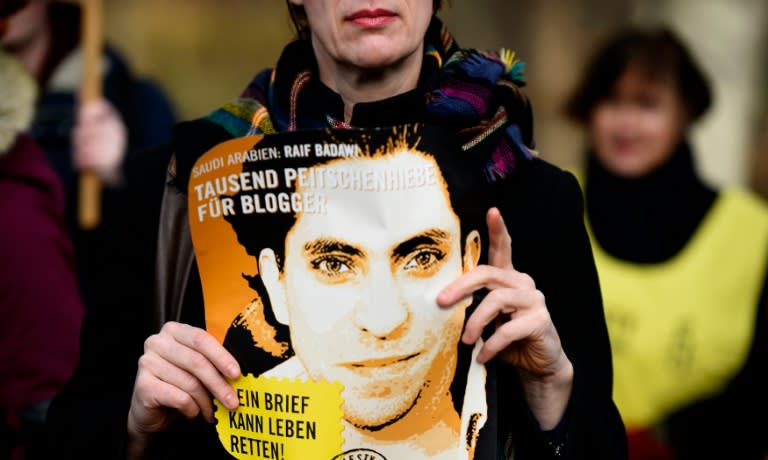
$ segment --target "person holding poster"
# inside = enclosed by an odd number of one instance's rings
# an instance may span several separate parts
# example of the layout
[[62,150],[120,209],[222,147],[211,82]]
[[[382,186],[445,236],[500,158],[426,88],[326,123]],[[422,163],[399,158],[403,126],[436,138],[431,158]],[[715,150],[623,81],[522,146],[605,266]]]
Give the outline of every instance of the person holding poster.
[[[531,109],[522,91],[521,65],[510,51],[495,53],[461,49],[436,16],[441,2],[426,0],[368,1],[292,0],[288,3],[300,36],[286,46],[275,68],[260,72],[237,100],[198,120],[177,126],[157,233],[157,298],[152,336],[87,320],[83,337],[90,346],[67,393],[55,402],[51,415],[70,426],[58,427],[59,451],[87,429],[90,445],[76,446],[77,452],[115,453],[127,458],[388,459],[533,459],[564,458],[625,459],[625,428],[612,400],[611,355],[596,272],[582,217],[581,194],[573,176],[535,157]],[[100,388],[92,383],[111,368],[128,366],[93,350],[118,341],[123,350],[141,348],[131,389],[121,381]],[[101,418],[74,423],[69,416],[90,403],[99,405]]]

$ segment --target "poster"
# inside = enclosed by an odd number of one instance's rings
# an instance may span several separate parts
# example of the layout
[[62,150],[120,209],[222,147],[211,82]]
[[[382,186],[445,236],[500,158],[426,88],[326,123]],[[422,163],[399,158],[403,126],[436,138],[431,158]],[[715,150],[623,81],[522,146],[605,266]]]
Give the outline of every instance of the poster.
[[440,129],[413,125],[377,130],[318,130],[239,138],[218,145],[199,158],[192,171],[188,199],[191,232],[203,288],[207,329],[239,360],[244,376],[233,383],[241,405],[231,412],[216,401],[216,430],[225,449],[237,459],[297,459],[358,460],[431,459],[473,460],[479,432],[487,418],[486,369],[472,358],[478,347],[460,344],[461,331],[473,303],[470,297],[447,309],[436,305],[437,293],[456,278],[479,264],[483,258],[482,223],[486,211],[468,198],[473,188],[466,161]]

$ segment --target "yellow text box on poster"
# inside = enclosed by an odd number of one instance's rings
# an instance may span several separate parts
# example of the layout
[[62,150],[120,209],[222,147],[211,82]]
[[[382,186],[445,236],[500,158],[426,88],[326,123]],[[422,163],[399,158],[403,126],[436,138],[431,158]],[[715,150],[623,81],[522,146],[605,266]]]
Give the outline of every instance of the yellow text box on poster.
[[215,400],[216,407],[217,429],[221,443],[230,454],[239,459],[294,460],[312,458],[331,459],[341,451],[343,440],[341,383],[289,380],[284,378],[258,377],[247,375],[232,383],[240,403],[235,411],[228,411],[219,401]]

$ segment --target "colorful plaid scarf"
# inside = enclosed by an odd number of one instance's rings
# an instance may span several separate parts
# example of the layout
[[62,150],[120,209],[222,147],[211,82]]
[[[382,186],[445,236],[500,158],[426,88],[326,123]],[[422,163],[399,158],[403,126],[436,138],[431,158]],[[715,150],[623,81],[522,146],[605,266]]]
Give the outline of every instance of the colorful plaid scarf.
[[[435,16],[425,36],[425,53],[423,66],[433,66],[438,74],[436,86],[427,91],[425,99],[427,118],[423,123],[435,123],[452,128],[463,151],[470,155],[482,155],[485,175],[490,182],[505,177],[515,170],[519,159],[529,160],[537,156],[533,142],[531,109],[526,96],[522,92],[524,63],[517,60],[514,52],[502,49],[499,53],[460,49],[446,27]],[[234,137],[311,128],[354,128],[329,114],[307,114],[301,111],[300,97],[314,77],[316,65],[307,42],[296,41],[286,47],[275,69],[267,69],[258,74],[238,98],[209,114],[206,119],[222,127]]]

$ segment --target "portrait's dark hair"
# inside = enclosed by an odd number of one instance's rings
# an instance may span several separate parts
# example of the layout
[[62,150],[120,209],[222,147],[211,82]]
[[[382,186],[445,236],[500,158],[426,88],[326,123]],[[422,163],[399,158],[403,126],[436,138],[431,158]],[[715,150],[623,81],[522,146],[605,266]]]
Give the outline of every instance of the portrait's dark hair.
[[628,71],[640,72],[651,81],[669,82],[673,85],[685,107],[689,121],[693,122],[703,115],[710,107],[712,98],[709,82],[689,51],[680,38],[669,28],[662,26],[650,28],[631,28],[623,30],[606,41],[592,58],[581,81],[566,105],[566,112],[571,118],[584,123],[588,122],[596,105],[611,96],[619,79]]
[[[484,172],[482,159],[469,155],[462,155],[451,136],[446,134],[441,128],[421,127],[418,131],[412,126],[406,131],[399,127],[397,135],[393,128],[377,130],[383,134],[379,136],[369,136],[367,145],[370,152],[381,152],[371,158],[377,158],[395,153],[387,148],[393,137],[401,137],[407,145],[418,151],[429,152],[434,160],[446,186],[453,212],[460,217],[461,247],[462,253],[467,236],[474,229],[482,235],[487,235],[486,212],[492,206],[495,184],[489,182]],[[268,293],[259,275],[244,275],[250,286],[258,295],[264,320],[275,330],[275,340],[283,343],[285,352],[282,356],[271,356],[254,346],[254,339],[242,314],[234,320],[227,333],[224,343],[243,366],[243,371],[259,374],[290,357],[294,353],[290,345],[290,332],[288,327],[277,322],[274,316]],[[295,223],[298,216],[290,213],[276,213],[255,218],[251,215],[238,215],[225,217],[235,231],[240,245],[256,260],[264,248],[272,249],[276,256],[279,270],[283,271],[286,237]],[[315,167],[338,159],[331,158],[275,160],[269,166],[279,170],[283,168]],[[337,130],[332,133],[338,143],[355,143],[359,138],[354,130]],[[264,167],[258,162],[246,162],[243,167],[243,172],[249,172],[255,167]],[[487,254],[487,238],[481,237],[481,255]],[[267,137],[257,147],[262,148],[270,145],[274,138]],[[280,192],[291,192],[295,190],[282,188]],[[461,357],[470,351],[460,350]],[[235,201],[240,202],[240,195],[235,195]],[[435,128],[441,132],[426,132]],[[265,366],[261,368],[250,368],[254,365]],[[460,365],[457,370],[466,367]]]
[[[293,4],[289,0],[285,0],[288,7],[290,16],[297,33],[298,38],[305,39],[309,39],[309,26],[304,8]],[[437,13],[442,7],[442,0],[433,0],[433,13]]]
[[[479,193],[488,189],[490,185],[477,164],[477,159],[455,152],[456,147],[450,144],[445,135],[425,134],[430,127],[411,125],[407,128],[387,128],[376,130],[380,135],[367,137],[366,149],[371,158],[384,157],[393,153],[390,149],[393,139],[400,137],[405,144],[417,151],[430,152],[448,189],[451,206],[456,214],[461,216],[462,242],[474,228],[478,230],[485,224],[485,212],[490,205],[481,210],[483,200],[490,195]],[[272,249],[277,257],[278,267],[282,272],[285,249],[285,238],[295,223],[297,216],[290,213],[275,213],[256,220],[250,215],[237,215],[225,217],[237,235],[238,241],[246,250],[249,255],[257,258],[263,249],[268,248]],[[280,168],[316,167],[334,161],[345,161],[330,157],[323,158],[279,160],[271,162],[271,167]],[[332,136],[340,143],[359,143],[359,135],[353,130],[335,130]],[[243,168],[243,172],[249,172],[262,165],[258,162],[245,162]],[[275,138],[267,138],[258,145],[260,149],[269,146]],[[262,230],[266,222],[269,228],[269,233]],[[279,190],[293,192],[293,188]],[[317,130],[314,135],[320,136],[321,131]],[[235,200],[241,200],[237,194]]]

